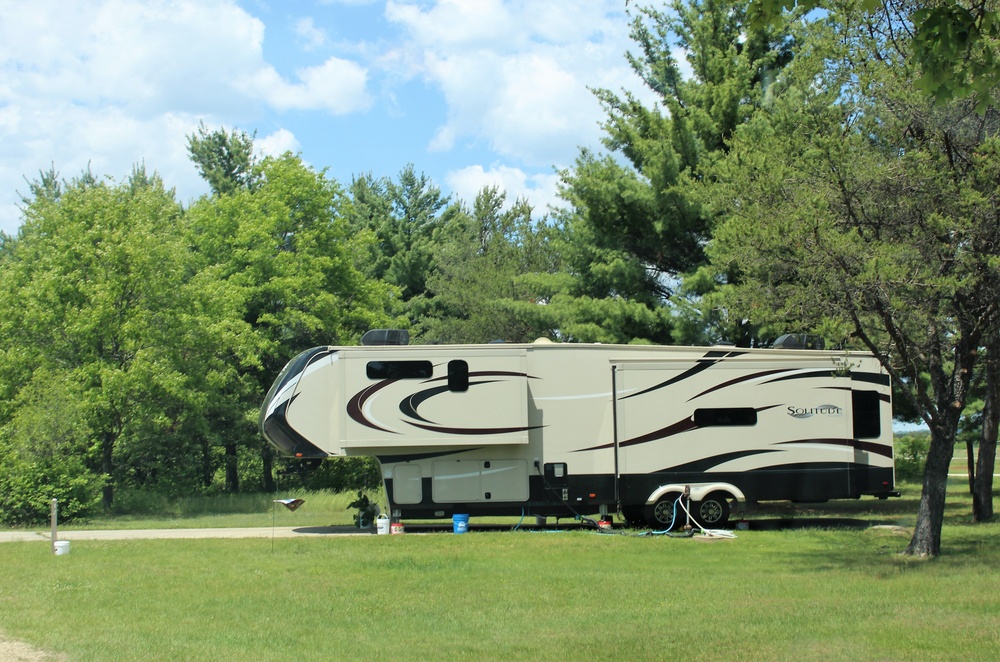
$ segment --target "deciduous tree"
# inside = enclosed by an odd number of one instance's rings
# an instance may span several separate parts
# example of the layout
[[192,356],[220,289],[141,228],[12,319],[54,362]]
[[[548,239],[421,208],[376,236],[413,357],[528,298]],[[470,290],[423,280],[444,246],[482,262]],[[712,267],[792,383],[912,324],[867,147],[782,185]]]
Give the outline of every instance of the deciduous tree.
[[38,386],[40,376],[58,374],[69,383],[59,397],[81,400],[71,408],[90,432],[92,468],[103,477],[103,506],[111,508],[116,484],[126,478],[124,472],[135,454],[186,442],[183,431],[188,393],[187,379],[174,351],[186,320],[176,313],[184,308],[185,280],[190,275],[187,251],[179,231],[180,207],[160,179],[139,168],[123,183],[98,179],[88,172],[68,183],[59,181],[53,173],[32,185],[32,195],[25,200],[24,220],[16,238],[5,242],[6,255],[0,263],[0,307],[5,311],[0,328],[5,347],[0,359],[0,379],[11,401],[4,415],[16,438],[27,434],[32,444],[40,443],[39,428],[27,426],[28,408],[42,405],[26,395],[32,392],[52,395],[55,391]]
[[[340,214],[346,200],[338,184],[306,166],[297,155],[264,158],[254,169],[255,186],[239,188],[225,195],[202,198],[188,210],[189,240],[197,256],[198,282],[214,291],[224,307],[211,328],[222,364],[217,367],[222,398],[215,400],[216,411],[232,427],[221,432],[223,444],[253,443],[263,460],[260,475],[263,490],[274,491],[271,448],[255,433],[256,413],[263,395],[286,362],[302,350],[315,345],[354,343],[366,329],[387,325],[394,289],[384,283],[364,276],[355,266],[355,255],[369,250],[366,234],[354,236]],[[229,489],[239,488],[230,474]]]
[[751,0],[750,15],[757,24],[765,24],[779,20],[783,12],[797,7],[805,11],[820,8],[832,11],[859,8],[873,17],[894,15],[905,17],[899,25],[898,37],[912,43],[908,57],[913,67],[920,72],[913,84],[940,104],[971,97],[979,111],[985,111],[992,103],[993,92],[1000,84],[1000,17],[997,3],[991,0],[847,0]]
[[994,332],[997,318],[997,256],[1000,245],[1000,178],[1000,116],[993,106],[980,116],[970,101],[935,106],[915,89],[904,40],[884,39],[898,18],[834,14],[815,24],[808,57],[799,57],[774,92],[772,105],[738,130],[713,195],[716,211],[727,219],[713,239],[712,256],[719,268],[739,270],[741,282],[731,290],[730,303],[739,314],[764,322],[783,321],[847,338],[874,352],[932,432],[915,533],[906,552],[930,557],[940,553],[947,473],[957,430],[983,343]]

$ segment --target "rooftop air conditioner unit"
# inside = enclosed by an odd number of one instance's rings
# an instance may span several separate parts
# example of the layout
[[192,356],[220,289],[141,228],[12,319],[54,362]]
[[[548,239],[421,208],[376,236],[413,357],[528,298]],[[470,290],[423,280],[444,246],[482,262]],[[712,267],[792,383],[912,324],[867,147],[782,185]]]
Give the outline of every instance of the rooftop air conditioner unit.
[[409,341],[409,336],[408,331],[395,329],[373,329],[365,333],[361,340],[361,344],[365,346],[407,345]]

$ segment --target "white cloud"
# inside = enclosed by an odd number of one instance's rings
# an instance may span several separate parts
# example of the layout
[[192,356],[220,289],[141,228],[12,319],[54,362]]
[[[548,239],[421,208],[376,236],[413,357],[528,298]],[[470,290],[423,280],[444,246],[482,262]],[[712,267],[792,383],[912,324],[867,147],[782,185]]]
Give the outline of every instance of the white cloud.
[[267,136],[255,140],[254,144],[258,152],[266,156],[280,156],[287,152],[297,153],[301,150],[301,145],[293,133],[286,129],[281,128]]
[[289,83],[272,66],[266,66],[251,73],[239,86],[247,95],[263,99],[271,106],[280,110],[323,110],[335,115],[340,115],[365,109],[372,102],[366,90],[367,70],[355,63],[332,56],[322,65],[300,69],[296,72],[299,82]]
[[473,165],[448,173],[446,182],[455,197],[471,205],[480,191],[487,186],[494,186],[506,193],[508,206],[519,198],[524,198],[533,206],[535,215],[544,215],[552,208],[564,207],[565,203],[558,195],[559,176],[555,173],[545,174],[528,174],[523,169],[500,165],[493,166],[488,171],[480,165]]
[[438,49],[451,52],[458,50],[508,48],[514,45],[507,39],[520,32],[515,22],[517,18],[510,5],[499,0],[440,0],[427,10],[423,10],[424,6],[389,0],[386,6],[386,16],[390,21],[403,24],[417,42],[423,45],[433,45]]
[[316,27],[314,20],[310,17],[306,17],[298,20],[295,25],[295,31],[302,43],[303,47],[307,50],[314,50],[322,46],[326,43],[326,35],[324,31]]
[[634,89],[645,99],[641,83],[625,61],[624,54],[629,48],[628,25],[621,0],[540,2],[533,0],[440,0],[430,6],[390,0],[386,8],[386,18],[404,28],[408,42],[387,55],[381,64],[396,67],[406,75],[418,75],[440,88],[448,105],[448,115],[429,146],[433,150],[451,150],[464,141],[481,144],[518,163],[531,167],[568,166],[580,147],[597,145],[601,136],[599,125],[605,114],[589,88]]
[[[90,0],[83,2],[36,0],[29,2],[3,1],[0,9],[0,117],[0,229],[12,234],[20,222],[16,192],[28,189],[24,179],[54,165],[65,177],[73,176],[90,163],[94,173],[125,177],[135,163],[143,161],[177,189],[182,201],[201,194],[206,188],[187,157],[185,136],[195,130],[201,118],[210,126],[255,123],[268,111],[315,110],[340,116],[369,106],[366,69],[355,62],[332,57],[312,66],[302,66],[287,78],[264,58],[265,24],[231,0]],[[321,36],[314,24],[300,23],[300,32],[315,43]],[[293,144],[278,131],[270,136],[273,144]]]
[[126,108],[133,113],[156,112],[166,104],[177,110],[191,110],[204,105],[223,102],[233,94],[229,81],[240,72],[262,67],[263,24],[230,2],[181,0],[142,3],[126,0],[80,3],[44,1],[16,3],[4,10],[4,20],[0,25],[0,57],[11,95],[22,104],[33,99],[72,104],[84,107],[115,106]]
[[17,192],[28,193],[27,180],[33,180],[53,166],[62,178],[71,179],[88,168],[97,175],[109,175],[119,180],[128,176],[134,165],[145,163],[148,169],[158,172],[169,187],[176,187],[182,202],[207,192],[208,187],[200,178],[186,151],[186,136],[196,131],[198,120],[191,116],[166,112],[149,118],[131,116],[120,108],[108,107],[97,110],[67,106],[48,111],[34,110],[29,119],[17,122],[12,128],[18,133],[13,140],[8,133],[8,127],[0,122],[0,143],[17,147],[15,154],[7,153],[0,161],[0,229],[12,235],[20,222]]

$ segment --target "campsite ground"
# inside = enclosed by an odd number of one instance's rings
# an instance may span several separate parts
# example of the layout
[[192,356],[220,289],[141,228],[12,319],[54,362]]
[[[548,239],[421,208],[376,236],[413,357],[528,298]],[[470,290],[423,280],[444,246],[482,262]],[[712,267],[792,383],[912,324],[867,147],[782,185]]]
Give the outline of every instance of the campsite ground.
[[[0,545],[0,634],[25,644],[36,659],[102,660],[109,659],[490,659],[659,659],[675,653],[691,659],[995,659],[1000,656],[999,524],[971,525],[963,480],[952,484],[944,533],[944,555],[931,562],[902,557],[920,488],[906,485],[902,500],[864,500],[806,507],[776,506],[754,522],[764,523],[727,540],[649,536],[627,528],[603,535],[572,524],[535,532],[497,524],[461,535],[446,533],[392,536],[322,534],[303,514],[326,503],[320,495],[306,495],[306,506],[295,512],[256,512],[256,538],[179,538],[185,517],[170,519],[169,528],[150,533],[174,539],[139,539],[142,521],[127,539],[115,539],[109,530],[93,526],[64,534],[106,538],[73,540],[70,555],[52,556],[45,538]],[[350,514],[327,511],[323,526],[340,521],[332,531],[351,531]],[[209,536],[213,527],[199,526],[194,535]]]

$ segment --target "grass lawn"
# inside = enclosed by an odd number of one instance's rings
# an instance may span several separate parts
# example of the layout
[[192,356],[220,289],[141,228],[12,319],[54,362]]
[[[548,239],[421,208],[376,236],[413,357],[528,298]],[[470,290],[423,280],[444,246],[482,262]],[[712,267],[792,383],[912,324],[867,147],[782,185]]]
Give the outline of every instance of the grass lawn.
[[[995,660],[1000,654],[1000,524],[967,525],[969,506],[961,480],[952,489],[944,533],[944,555],[929,563],[899,556],[910,536],[894,528],[807,528],[738,532],[738,539],[712,541],[574,531],[555,533],[521,531],[355,536],[299,539],[76,541],[69,556],[52,556],[45,542],[0,544],[0,632],[75,660],[250,660],[411,659],[656,660],[678,658],[701,660]],[[805,514],[911,525],[916,496],[884,502],[869,500],[806,509]]]

